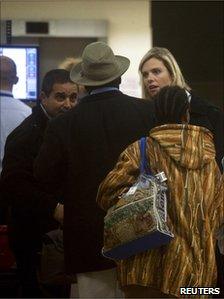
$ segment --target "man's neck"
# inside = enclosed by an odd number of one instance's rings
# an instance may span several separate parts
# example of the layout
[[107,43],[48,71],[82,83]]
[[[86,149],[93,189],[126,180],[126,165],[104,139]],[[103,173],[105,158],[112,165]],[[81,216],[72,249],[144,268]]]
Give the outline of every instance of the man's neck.
[[116,87],[99,87],[95,89],[93,89],[90,93],[90,95],[95,94],[106,92],[111,91],[115,91],[120,90]]
[[7,91],[12,93],[13,85],[12,86],[5,84],[0,84],[0,90],[2,90]]

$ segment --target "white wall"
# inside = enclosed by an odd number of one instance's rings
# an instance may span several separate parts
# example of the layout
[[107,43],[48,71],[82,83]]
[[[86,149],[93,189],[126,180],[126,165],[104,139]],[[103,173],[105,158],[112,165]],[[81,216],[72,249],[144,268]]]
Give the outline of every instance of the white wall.
[[106,20],[108,23],[107,42],[112,48],[115,54],[127,56],[132,61],[129,69],[123,78],[122,90],[132,95],[140,96],[140,91],[138,71],[139,62],[142,56],[148,51],[152,44],[152,40],[150,12],[150,0],[84,0],[62,1],[58,0],[52,1],[18,1],[8,1],[1,2],[1,19],[33,21],[46,21],[50,19],[61,20],[70,20],[74,19],[85,20]]

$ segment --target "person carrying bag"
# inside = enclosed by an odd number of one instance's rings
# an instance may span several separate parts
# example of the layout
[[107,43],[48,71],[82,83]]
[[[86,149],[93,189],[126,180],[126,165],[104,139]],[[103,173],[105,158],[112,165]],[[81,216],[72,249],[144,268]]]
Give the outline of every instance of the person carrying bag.
[[104,245],[102,252],[104,256],[115,260],[124,259],[138,253],[143,252],[149,249],[158,247],[167,243],[173,238],[173,234],[170,231],[167,225],[167,200],[166,193],[167,187],[165,182],[166,178],[164,172],[161,172],[154,176],[150,170],[145,156],[146,152],[146,139],[144,136],[139,142],[141,158],[140,165],[140,174],[135,182],[127,192],[121,195],[117,203],[109,209],[104,220],[105,224],[104,229]]
[[[174,236],[171,241],[157,247],[153,246],[135,253],[127,258],[123,255],[122,259],[116,259],[119,284],[127,298],[144,298],[181,297],[180,288],[206,287],[215,288],[217,280],[217,270],[215,257],[216,235],[224,219],[223,183],[221,174],[215,158],[215,148],[212,133],[206,128],[193,125],[189,125],[189,101],[185,90],[176,86],[163,87],[153,100],[157,125],[151,130],[146,138],[146,160],[149,164],[152,174],[156,177],[158,172],[163,172],[167,178],[166,182],[168,199],[167,204],[167,223],[170,230]],[[143,236],[137,233],[141,232],[148,210],[153,211],[153,196],[146,194],[138,198],[150,198],[144,202],[151,202],[152,206],[137,220],[141,209],[137,208],[130,213],[130,207],[135,207],[140,201],[130,201],[132,190],[134,195],[142,184],[138,185],[138,179],[145,176],[140,174],[140,163],[142,156],[138,140],[127,147],[120,156],[116,165],[100,184],[97,196],[97,201],[101,208],[110,213],[110,211],[117,211],[117,218],[112,222],[111,229],[108,231],[109,220],[105,219],[105,245],[108,239],[115,240],[107,250],[113,250],[122,239],[114,239],[121,230],[123,238]],[[118,206],[120,205],[128,209],[120,218]],[[166,235],[161,229],[162,225],[157,225],[157,231],[161,236]],[[138,225],[138,231],[133,229],[134,220]],[[122,223],[121,219],[132,219],[131,222]],[[166,218],[159,217],[157,223],[164,223],[159,221]],[[153,239],[148,245],[156,244]],[[151,176],[151,185],[154,182]],[[120,225],[116,226],[119,219]],[[159,201],[163,204],[167,201]]]

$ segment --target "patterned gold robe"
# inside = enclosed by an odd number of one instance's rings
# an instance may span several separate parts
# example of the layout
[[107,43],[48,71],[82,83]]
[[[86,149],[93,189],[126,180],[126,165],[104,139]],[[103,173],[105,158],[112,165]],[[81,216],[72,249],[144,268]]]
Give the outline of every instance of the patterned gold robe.
[[[151,130],[147,139],[147,157],[150,162],[150,168],[154,173],[164,171],[168,179],[168,224],[175,236],[173,240],[168,245],[142,253],[118,262],[118,273],[121,286],[125,286],[134,284],[153,287],[167,294],[179,296],[180,287],[215,287],[216,279],[215,246],[215,234],[223,220],[224,210],[223,185],[220,172],[215,160],[215,151],[212,133],[205,128],[191,125],[178,125],[164,125]],[[135,181],[139,173],[140,156],[139,143],[135,142],[126,149],[120,156],[117,164],[100,185],[97,197],[98,204],[105,210],[115,204],[121,194],[126,191]]]

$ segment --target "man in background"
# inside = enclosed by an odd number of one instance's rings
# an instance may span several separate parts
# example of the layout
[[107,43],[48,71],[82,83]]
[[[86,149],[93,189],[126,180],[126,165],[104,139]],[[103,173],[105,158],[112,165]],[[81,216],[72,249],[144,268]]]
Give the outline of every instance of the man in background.
[[0,130],[1,134],[0,155],[0,174],[2,169],[2,161],[4,154],[4,148],[6,139],[10,132],[20,124],[25,118],[31,114],[31,108],[26,105],[19,100],[15,99],[14,98],[12,93],[13,87],[18,81],[16,65],[13,60],[8,57],[4,56],[0,56]]
[[[33,176],[33,162],[39,151],[45,130],[50,120],[58,115],[67,111],[76,105],[78,90],[77,85],[70,80],[69,72],[61,69],[56,69],[48,72],[45,76],[43,80],[40,97],[40,103],[34,107],[31,115],[27,118],[8,136],[5,147],[5,155],[3,161],[3,165],[2,174],[0,182],[4,201],[11,207],[10,224],[10,242],[16,258],[17,266],[22,288],[22,292],[21,297],[41,297],[42,295],[39,286],[37,276],[38,259],[39,255],[38,253],[41,249],[43,232],[50,230],[53,217],[58,217],[49,207],[51,196],[44,192],[41,192],[37,183]],[[63,205],[57,208],[63,210]],[[56,227],[54,222],[53,228]]]
[[[118,296],[117,289],[116,264],[102,256],[101,251],[103,244],[103,220],[105,213],[96,205],[96,197],[99,184],[106,175],[114,166],[120,153],[132,142],[147,134],[152,125],[152,111],[150,102],[128,96],[119,91],[119,86],[121,82],[121,77],[129,67],[130,60],[123,56],[115,55],[110,47],[100,41],[88,45],[84,50],[82,56],[82,62],[72,67],[71,78],[76,84],[83,85],[89,94],[82,98],[77,106],[64,115],[60,116],[49,124],[41,149],[34,165],[34,173],[42,184],[42,188],[52,194],[56,199],[53,207],[49,202],[49,208],[54,212],[58,199],[58,187],[62,190],[65,212],[63,227],[64,231],[64,240],[65,264],[67,273],[77,276],[78,290],[80,298],[112,298]],[[71,297],[77,296],[72,288]]]

